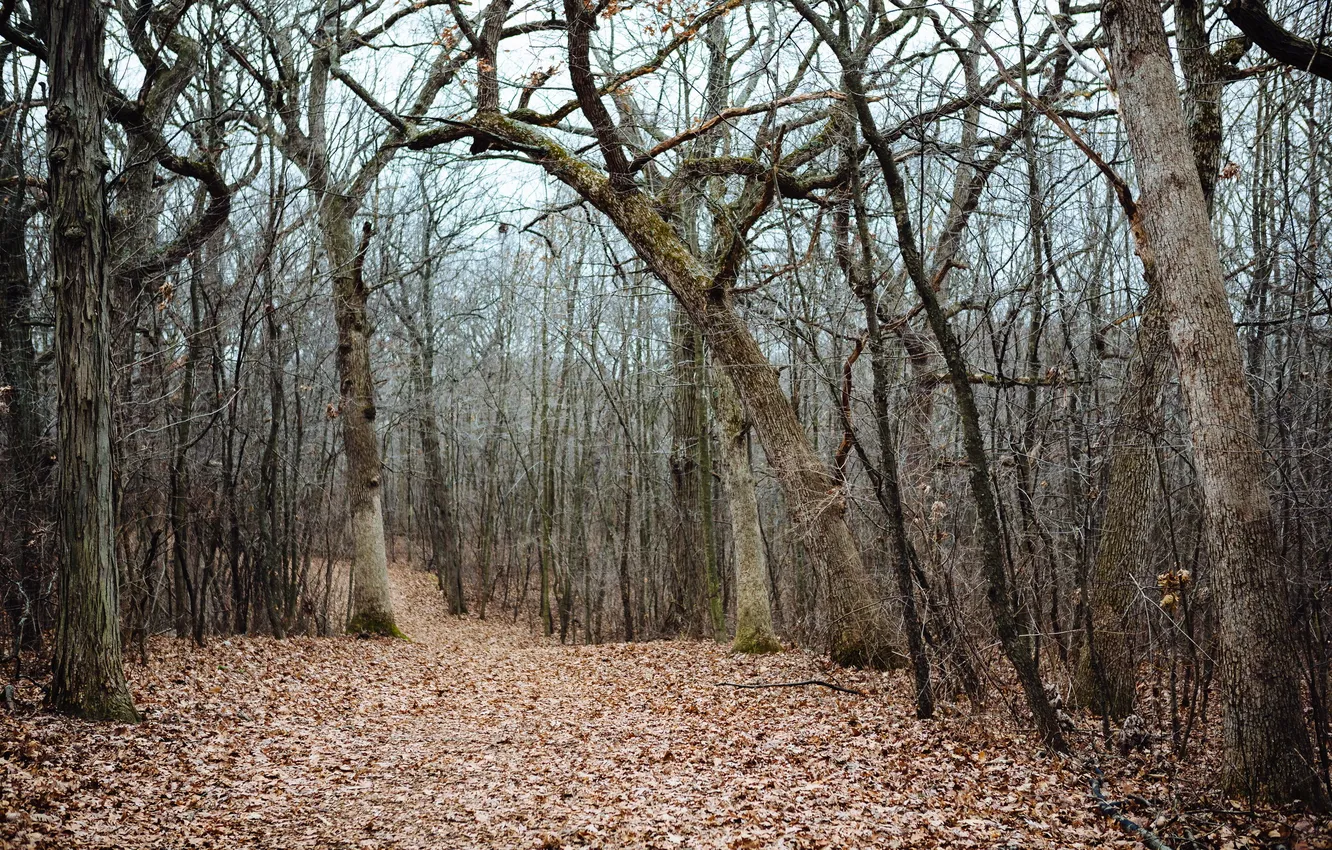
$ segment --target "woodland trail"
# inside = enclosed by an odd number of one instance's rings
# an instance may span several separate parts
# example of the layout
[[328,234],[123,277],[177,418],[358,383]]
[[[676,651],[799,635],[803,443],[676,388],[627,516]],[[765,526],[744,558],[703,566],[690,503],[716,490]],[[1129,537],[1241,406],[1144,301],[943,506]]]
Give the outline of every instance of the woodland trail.
[[[155,848],[553,848],[1076,847],[1135,846],[1094,813],[1075,767],[1037,756],[1034,745],[1001,717],[954,717],[922,724],[910,716],[899,675],[828,671],[816,657],[798,651],[759,659],[731,657],[723,647],[698,641],[571,647],[533,637],[524,625],[448,618],[426,574],[394,570],[393,583],[401,624],[414,641],[231,638],[197,650],[186,641],[155,639],[149,665],[128,664],[136,699],[148,718],[139,726],[96,726],[40,714],[6,721],[5,734],[17,737],[0,760],[0,846]],[[715,686],[718,681],[784,681],[815,676],[865,689],[865,698],[814,688],[739,690]]]

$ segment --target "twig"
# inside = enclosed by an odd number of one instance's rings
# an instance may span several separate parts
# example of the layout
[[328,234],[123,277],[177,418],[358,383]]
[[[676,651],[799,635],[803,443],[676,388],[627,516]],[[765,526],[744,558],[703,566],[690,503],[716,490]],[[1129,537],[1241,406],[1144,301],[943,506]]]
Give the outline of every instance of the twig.
[[716,686],[725,686],[743,689],[754,689],[775,688],[809,686],[813,685],[822,686],[838,692],[862,696],[866,694],[859,690],[844,687],[822,680],[810,679],[798,681],[775,683],[761,683],[747,684],[728,682],[718,682]]
[[1117,805],[1107,800],[1102,790],[1102,776],[1099,770],[1092,766],[1093,775],[1089,779],[1090,788],[1098,809],[1103,816],[1112,820],[1127,833],[1136,837],[1151,850],[1172,850],[1157,834],[1126,817]]

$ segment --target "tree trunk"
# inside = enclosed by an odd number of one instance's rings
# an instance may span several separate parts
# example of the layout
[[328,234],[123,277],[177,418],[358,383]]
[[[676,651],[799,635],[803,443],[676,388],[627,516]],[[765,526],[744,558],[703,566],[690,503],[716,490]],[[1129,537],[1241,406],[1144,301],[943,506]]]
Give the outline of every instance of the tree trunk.
[[[1126,387],[1119,402],[1119,417],[1111,436],[1112,456],[1106,492],[1106,509],[1089,590],[1090,632],[1079,656],[1072,695],[1073,701],[1119,720],[1131,712],[1135,696],[1137,656],[1133,625],[1128,613],[1136,594],[1135,580],[1143,565],[1151,561],[1151,523],[1159,497],[1155,443],[1162,425],[1159,400],[1168,375],[1168,336],[1154,269],[1146,269],[1147,290]],[[1183,106],[1193,154],[1210,218],[1222,147],[1221,101],[1224,65],[1239,58],[1247,45],[1229,41],[1214,55],[1205,26],[1205,11],[1201,0],[1182,0],[1176,9],[1177,37],[1185,82]]]
[[1301,707],[1298,661],[1288,635],[1290,619],[1286,581],[1278,555],[1264,468],[1216,244],[1211,237],[1206,203],[1184,121],[1160,11],[1154,0],[1109,0],[1102,13],[1111,42],[1111,65],[1120,87],[1121,105],[1141,189],[1139,208],[1143,236],[1155,262],[1190,431],[1194,462],[1204,502],[1204,528],[1220,616],[1221,688],[1224,711],[1222,785],[1230,793],[1279,803],[1298,798],[1323,808],[1329,803],[1315,772]]
[[16,580],[0,593],[13,628],[16,645],[34,649],[40,644],[43,627],[39,565],[31,544],[39,520],[37,498],[42,478],[41,423],[38,407],[38,374],[30,313],[32,285],[27,258],[23,163],[16,126],[23,113],[6,96],[0,82],[0,114],[8,112],[9,120],[0,119],[0,387],[0,421],[6,430],[8,475],[0,493],[6,499],[14,527],[0,546],[0,556],[14,563]]
[[731,381],[723,372],[717,372],[715,381],[717,418],[720,429],[722,473],[731,520],[731,529],[736,567],[736,623],[732,651],[750,654],[779,652],[782,648],[773,630],[765,553],[762,540],[757,498],[748,449],[749,426]]
[[318,216],[333,282],[335,315],[338,332],[337,364],[340,380],[342,431],[347,462],[347,479],[353,546],[351,615],[347,627],[347,632],[403,637],[395,622],[388,582],[379,451],[375,433],[376,410],[369,352],[370,327],[367,312],[368,291],[363,276],[364,260],[372,230],[368,221],[364,225],[359,249],[353,246],[350,219],[339,212],[341,201],[327,196]]
[[201,354],[199,302],[202,275],[198,267],[200,260],[197,254],[193,261],[194,267],[190,283],[190,320],[180,394],[181,401],[173,435],[174,445],[171,469],[169,473],[169,499],[172,540],[171,554],[174,576],[175,629],[177,638],[197,633],[202,638],[203,595],[202,590],[195,594],[190,575],[188,480],[187,464],[194,401],[197,360]]
[[426,331],[425,344],[417,355],[418,407],[418,426],[425,461],[428,493],[427,498],[427,517],[433,562],[440,589],[444,592],[450,612],[455,615],[466,614],[467,610],[462,580],[462,561],[457,528],[449,502],[449,493],[434,405],[433,354],[428,348],[433,335]]
[[625,439],[625,465],[626,473],[624,503],[621,528],[621,550],[618,566],[618,587],[621,605],[623,639],[627,642],[635,641],[634,614],[632,605],[631,582],[629,563],[630,551],[630,535],[633,512],[634,490],[635,485],[633,472],[634,460],[630,435],[626,428]]
[[711,431],[707,399],[707,368],[701,348],[694,363],[699,393],[698,416],[698,454],[699,460],[698,495],[699,513],[702,523],[702,537],[705,597],[711,634],[716,641],[724,641],[727,635],[724,598],[718,560],[715,514],[713,493],[714,477]]
[[670,463],[675,514],[674,531],[670,537],[671,569],[669,580],[670,603],[661,626],[663,632],[671,634],[681,633],[698,636],[701,632],[706,565],[704,521],[701,511],[702,478],[701,474],[702,434],[700,426],[706,419],[699,411],[703,405],[699,364],[701,343],[698,332],[682,309],[672,310],[672,382],[674,386],[671,410],[672,445]]
[[1087,642],[1082,645],[1074,678],[1072,702],[1119,720],[1132,712],[1136,691],[1138,655],[1135,640],[1136,629],[1130,615],[1138,590],[1134,580],[1144,564],[1151,562],[1155,544],[1151,534],[1157,488],[1155,443],[1162,424],[1159,402],[1168,366],[1167,331],[1160,305],[1159,287],[1152,283],[1148,291],[1123,394],[1118,405],[1119,416],[1110,437],[1112,455],[1106,488],[1106,509],[1090,582],[1088,615],[1091,619]]
[[[549,328],[546,320],[547,310],[543,308],[541,325],[540,399],[539,404],[541,461],[537,495],[539,574],[539,613],[543,636],[550,637],[554,630],[553,614],[550,602],[550,587],[554,564],[552,525],[555,506],[554,464],[555,460],[551,420],[554,415],[550,405],[549,348]],[[549,306],[548,298],[542,308]],[[538,408],[534,408],[534,416]]]
[[139,717],[130,697],[122,665],[112,491],[109,335],[108,247],[104,177],[109,164],[103,149],[105,104],[100,92],[106,20],[103,6],[83,0],[52,0],[49,7],[49,89],[47,134],[51,209],[52,284],[55,294],[59,485],[59,523],[61,535],[60,598],[50,703],[57,710],[91,719],[136,721]]
[[268,363],[268,427],[260,463],[260,483],[262,504],[259,511],[260,547],[258,585],[273,636],[280,640],[287,635],[280,601],[282,585],[281,576],[284,561],[279,520],[279,446],[282,422],[285,417],[284,373],[286,360],[281,353],[281,325],[273,299],[273,284],[271,271],[265,270],[267,298],[264,308],[264,342]]

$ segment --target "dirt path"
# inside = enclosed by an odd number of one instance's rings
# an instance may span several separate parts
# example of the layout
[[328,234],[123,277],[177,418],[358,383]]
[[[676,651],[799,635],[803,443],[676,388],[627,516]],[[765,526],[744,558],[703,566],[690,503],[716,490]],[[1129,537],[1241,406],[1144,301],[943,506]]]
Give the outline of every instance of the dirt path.
[[[1133,846],[1092,814],[1077,775],[1035,755],[1028,739],[1010,738],[1003,721],[955,718],[922,724],[909,717],[897,675],[827,673],[815,657],[796,652],[757,660],[731,657],[718,645],[679,642],[568,648],[531,637],[522,625],[448,619],[427,575],[394,571],[395,603],[412,642],[253,638],[216,641],[203,651],[177,640],[157,639],[149,666],[131,665],[132,686],[149,720],[138,726],[96,726],[35,714],[2,727],[12,739],[0,758],[0,846],[155,848],[395,848],[716,847],[720,848]],[[812,674],[865,688],[866,698],[807,688],[754,691],[717,687],[715,682],[805,679]]]

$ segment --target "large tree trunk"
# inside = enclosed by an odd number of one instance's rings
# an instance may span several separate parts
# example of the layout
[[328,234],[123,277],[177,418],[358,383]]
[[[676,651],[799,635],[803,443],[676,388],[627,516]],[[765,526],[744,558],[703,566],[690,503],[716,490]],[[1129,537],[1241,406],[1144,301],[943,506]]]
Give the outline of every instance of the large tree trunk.
[[1204,527],[1220,618],[1222,703],[1224,709],[1222,786],[1230,793],[1279,803],[1298,798],[1325,807],[1328,800],[1317,778],[1301,708],[1298,661],[1288,635],[1290,620],[1286,580],[1279,560],[1264,468],[1216,244],[1211,237],[1206,203],[1182,113],[1160,10],[1154,0],[1109,0],[1102,13],[1111,41],[1111,65],[1120,88],[1121,106],[1141,189],[1139,208],[1142,231],[1155,263],[1190,430],[1194,462],[1204,502]]
[[52,283],[55,293],[59,484],[59,521],[61,534],[60,597],[50,702],[55,709],[90,719],[137,721],[122,666],[118,582],[114,552],[111,451],[108,255],[104,179],[108,164],[103,147],[105,105],[100,91],[106,10],[86,0],[51,0],[48,42],[49,93],[47,134],[51,207]]
[[365,222],[359,247],[354,246],[349,217],[341,213],[341,200],[326,196],[319,221],[333,282],[335,318],[338,330],[337,364],[340,380],[342,431],[347,462],[347,480],[353,547],[351,615],[347,627],[348,632],[403,637],[396,625],[389,593],[379,451],[375,433],[376,410],[369,352],[370,327],[367,311],[368,290],[363,277],[364,258],[371,234],[370,224]]
[[723,373],[717,372],[715,381],[717,418],[721,433],[722,474],[731,520],[731,530],[736,566],[736,623],[732,651],[755,654],[781,651],[781,645],[773,630],[766,565],[755,484],[748,451],[749,426],[731,380]]
[[[1151,560],[1153,513],[1162,497],[1157,484],[1156,437],[1162,426],[1159,400],[1169,373],[1169,342],[1154,270],[1146,269],[1148,287],[1126,387],[1118,406],[1119,417],[1111,436],[1112,455],[1106,492],[1106,510],[1090,586],[1088,642],[1083,645],[1074,681],[1073,701],[1120,720],[1132,711],[1136,686],[1137,651],[1130,608],[1137,593],[1135,581],[1142,566]],[[1186,84],[1183,105],[1195,162],[1210,215],[1219,168],[1222,142],[1221,100],[1225,68],[1248,48],[1241,41],[1228,42],[1214,55],[1205,25],[1205,10],[1201,0],[1181,0],[1176,9],[1177,37]]]
[[834,661],[849,666],[893,667],[896,663],[894,632],[847,522],[845,497],[809,444],[773,369],[728,300],[707,297],[699,318],[716,360],[733,383],[761,438],[769,462],[781,483],[793,526],[799,530],[807,553],[826,576],[830,604],[829,651]]

